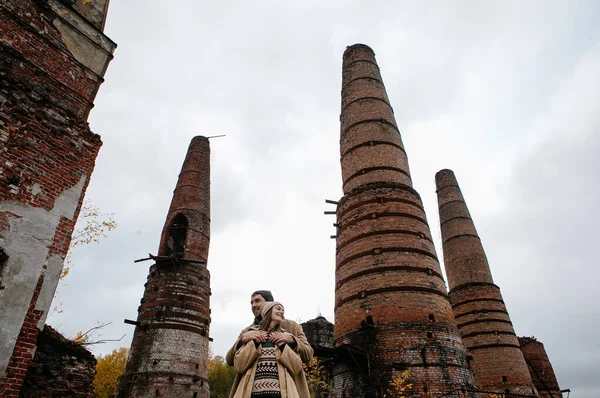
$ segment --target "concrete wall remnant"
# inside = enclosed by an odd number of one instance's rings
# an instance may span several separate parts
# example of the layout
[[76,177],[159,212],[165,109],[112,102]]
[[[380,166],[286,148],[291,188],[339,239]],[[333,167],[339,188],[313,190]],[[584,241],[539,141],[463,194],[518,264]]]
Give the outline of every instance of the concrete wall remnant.
[[73,0],[72,3],[73,8],[84,18],[99,31],[103,31],[109,5],[109,0]]

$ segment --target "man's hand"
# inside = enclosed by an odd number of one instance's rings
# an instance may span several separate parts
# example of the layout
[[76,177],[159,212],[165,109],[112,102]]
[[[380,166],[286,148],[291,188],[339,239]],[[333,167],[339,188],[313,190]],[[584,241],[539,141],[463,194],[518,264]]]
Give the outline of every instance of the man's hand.
[[258,343],[263,343],[267,341],[267,332],[265,331],[260,331],[252,330],[247,332],[242,335],[241,342],[244,344],[250,341],[254,341]]
[[290,344],[294,342],[294,340],[293,335],[287,332],[274,332],[270,334],[269,339],[272,343],[278,346],[280,346],[285,343]]

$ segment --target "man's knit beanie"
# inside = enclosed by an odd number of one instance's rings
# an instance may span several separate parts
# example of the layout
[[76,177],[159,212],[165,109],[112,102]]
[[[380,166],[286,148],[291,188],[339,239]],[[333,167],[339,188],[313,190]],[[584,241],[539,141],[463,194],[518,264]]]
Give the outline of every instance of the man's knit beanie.
[[251,296],[257,295],[257,294],[262,296],[265,300],[265,301],[270,302],[274,301],[273,295],[272,295],[271,291],[267,290],[258,290],[253,293],[252,294]]

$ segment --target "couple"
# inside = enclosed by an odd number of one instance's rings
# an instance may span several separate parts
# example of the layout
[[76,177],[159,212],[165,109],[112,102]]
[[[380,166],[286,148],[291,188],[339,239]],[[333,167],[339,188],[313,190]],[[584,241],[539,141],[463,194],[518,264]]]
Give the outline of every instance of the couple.
[[235,344],[228,352],[226,356],[227,365],[234,366],[237,372],[229,398],[309,398],[310,396],[306,379],[301,363],[312,360],[313,351],[306,338],[300,325],[295,322],[284,318],[284,308],[281,303],[275,302],[270,291],[266,290],[260,290],[253,293],[251,297],[251,306],[255,319],[253,324],[243,330]]

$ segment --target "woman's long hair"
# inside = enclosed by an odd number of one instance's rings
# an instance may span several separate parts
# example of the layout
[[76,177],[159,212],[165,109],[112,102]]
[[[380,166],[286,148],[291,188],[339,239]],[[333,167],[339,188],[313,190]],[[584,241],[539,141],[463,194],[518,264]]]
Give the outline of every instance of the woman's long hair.
[[271,328],[270,327],[272,320],[272,315],[274,307],[268,311],[260,322],[258,326],[259,326],[259,330],[263,330],[268,332],[272,332],[276,331],[280,328],[280,324],[276,325],[275,327]]

